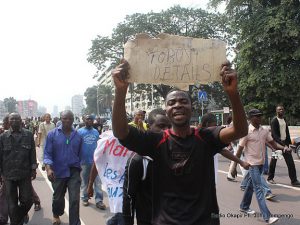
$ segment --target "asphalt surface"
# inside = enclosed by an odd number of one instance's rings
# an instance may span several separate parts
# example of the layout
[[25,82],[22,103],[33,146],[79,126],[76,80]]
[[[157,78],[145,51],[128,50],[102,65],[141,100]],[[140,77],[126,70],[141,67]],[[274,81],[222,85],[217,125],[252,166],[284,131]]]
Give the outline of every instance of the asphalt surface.
[[[219,159],[217,185],[217,192],[220,211],[221,225],[228,225],[236,224],[248,225],[265,224],[260,214],[255,195],[253,195],[251,207],[254,210],[258,213],[251,217],[239,212],[239,205],[242,198],[243,194],[239,187],[241,179],[241,176],[238,177],[237,182],[229,182],[226,178],[226,173],[228,169],[229,161],[220,155]],[[276,170],[276,175],[274,180],[278,183],[274,185],[270,185],[272,191],[276,196],[273,201],[267,201],[267,204],[272,214],[277,214],[280,218],[278,225],[300,225],[300,188],[292,187],[289,179],[286,165],[284,160],[278,160]],[[30,220],[28,224],[31,225],[48,225],[52,224],[52,213],[51,209],[52,195],[51,185],[46,179],[46,173],[39,168],[37,179],[32,183],[41,200],[42,210],[35,212],[32,207],[29,214]],[[106,219],[110,216],[109,209],[103,210],[96,208],[94,200],[91,200],[89,207],[80,206],[80,216],[82,221],[82,225],[105,225]],[[300,161],[293,152],[297,173],[300,180]],[[62,225],[68,225],[68,208],[66,207],[65,214],[61,217]],[[108,206],[107,198],[105,194],[104,201],[107,206]],[[40,159],[40,151],[37,147],[37,153]],[[66,198],[66,206],[69,204]]]

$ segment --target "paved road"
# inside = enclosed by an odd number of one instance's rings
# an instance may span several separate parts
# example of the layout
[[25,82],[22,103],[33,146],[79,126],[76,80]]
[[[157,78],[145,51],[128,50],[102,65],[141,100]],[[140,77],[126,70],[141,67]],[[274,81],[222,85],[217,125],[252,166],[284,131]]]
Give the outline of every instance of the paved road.
[[[226,173],[229,163],[229,161],[221,156],[219,156],[219,167],[217,188],[218,200],[220,208],[221,224],[226,225],[238,224],[239,225],[249,225],[264,224],[262,219],[257,213],[256,217],[248,217],[238,211],[243,192],[239,188],[241,177],[238,178],[238,182],[227,182],[225,171]],[[275,179],[277,183],[276,185],[271,185],[272,192],[277,195],[274,202],[267,202],[269,208],[272,213],[281,215],[282,216],[281,220],[276,224],[280,225],[300,225],[300,213],[299,209],[300,205],[300,188],[295,188],[290,185],[290,181],[287,175],[287,169],[284,160],[278,160]],[[29,225],[50,225],[52,216],[51,209],[51,202],[52,192],[43,175],[44,172],[39,171],[37,179],[33,183],[36,190],[42,201],[42,211],[35,212],[31,208],[30,215],[30,220]],[[90,201],[93,203],[90,206],[86,207],[81,206],[80,211],[82,221],[82,225],[105,225],[105,220],[110,216],[109,209],[102,211],[95,207],[94,201]],[[300,160],[296,159],[295,154],[294,157],[298,175],[300,179]],[[259,212],[259,209],[254,195],[251,207],[255,210]],[[66,213],[61,218],[64,225],[68,225],[68,217]],[[105,195],[105,202],[107,205],[107,198]],[[37,148],[38,156],[40,153]],[[291,216],[291,218],[286,217]]]
[[[253,217],[249,217],[239,212],[239,207],[243,194],[239,187],[242,178],[239,175],[238,182],[229,182],[226,178],[226,174],[229,164],[228,160],[219,155],[219,168],[217,188],[218,201],[220,209],[221,219],[221,224],[224,225],[240,224],[245,225],[249,225],[264,224],[262,217],[258,214]],[[272,214],[277,214],[282,217],[277,224],[280,225],[300,225],[300,213],[299,209],[300,205],[300,188],[292,187],[290,184],[290,180],[288,176],[287,168],[284,160],[278,160],[277,162],[275,180],[277,184],[273,185],[270,185],[273,193],[278,196],[272,201],[267,201],[267,204]],[[300,161],[293,152],[298,177],[300,178]],[[254,194],[253,196],[251,208],[257,212],[259,212],[259,208]]]

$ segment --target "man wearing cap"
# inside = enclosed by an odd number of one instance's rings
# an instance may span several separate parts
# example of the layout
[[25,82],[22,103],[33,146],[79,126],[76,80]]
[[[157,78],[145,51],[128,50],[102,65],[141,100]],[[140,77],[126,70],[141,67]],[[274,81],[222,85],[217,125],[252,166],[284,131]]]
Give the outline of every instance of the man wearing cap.
[[[279,104],[276,108],[276,112],[277,116],[272,119],[271,124],[271,130],[272,136],[276,142],[284,146],[289,146],[290,143],[291,145],[291,140],[288,126],[283,116],[284,116],[284,107],[280,105]],[[288,168],[288,172],[291,182],[292,186],[300,186],[300,182],[297,179],[296,171],[294,161],[292,156],[291,151],[286,151],[282,154],[284,158]],[[269,183],[274,184],[276,183],[273,179],[275,175],[275,171],[277,159],[274,157],[272,157],[269,168],[268,181]]]
[[[85,126],[78,130],[79,135],[83,138],[83,144],[81,162],[81,169],[82,167],[81,175],[82,183],[81,188],[82,194],[81,198],[85,207],[89,205],[88,199],[89,201],[87,190],[89,179],[91,169],[94,161],[93,158],[94,152],[97,146],[97,142],[99,139],[99,134],[97,130],[93,128],[94,117],[91,115],[85,115]],[[98,175],[94,183],[94,192],[96,207],[103,210],[107,208],[106,207],[103,202],[103,194],[101,188],[101,181]]]
[[246,188],[244,194],[242,201],[240,205],[240,211],[249,214],[255,214],[255,211],[250,209],[253,192],[254,190],[257,200],[258,204],[264,220],[269,224],[272,224],[278,221],[278,217],[271,217],[271,214],[266,204],[261,178],[261,175],[263,171],[263,166],[265,158],[265,146],[267,142],[275,149],[280,149],[284,151],[289,150],[288,148],[281,145],[275,142],[271,136],[270,132],[266,129],[262,128],[261,123],[261,117],[263,113],[257,109],[251,109],[248,113],[248,118],[250,122],[248,130],[248,135],[240,139],[238,148],[237,152],[237,156],[241,155],[243,148],[244,150],[244,160],[250,164],[249,172],[250,176],[248,176]]

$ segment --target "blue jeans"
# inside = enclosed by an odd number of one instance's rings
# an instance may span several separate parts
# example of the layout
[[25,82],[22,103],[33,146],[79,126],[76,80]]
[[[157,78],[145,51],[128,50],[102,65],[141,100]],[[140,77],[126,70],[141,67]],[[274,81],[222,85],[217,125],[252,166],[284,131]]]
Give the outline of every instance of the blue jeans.
[[[261,176],[261,182],[263,187],[264,193],[265,196],[269,194],[272,194],[272,192],[265,179],[262,173]],[[245,190],[247,185],[248,178],[250,175],[248,171],[247,172],[240,185],[240,188]]]
[[[82,178],[81,188],[82,194],[81,199],[84,201],[88,201],[89,198],[88,195],[87,191],[89,179],[90,173],[92,166],[92,164],[85,164],[81,165],[82,170],[81,173],[81,180]],[[103,200],[103,193],[101,189],[101,181],[99,177],[100,176],[97,176],[94,183],[93,187],[94,191],[95,201],[96,203],[104,201]]]
[[255,192],[257,201],[264,220],[267,221],[269,220],[271,214],[266,204],[264,193],[261,176],[263,168],[263,164],[258,166],[251,166],[249,169],[249,174],[246,187],[242,201],[240,205],[240,208],[245,210],[249,209],[252,199],[253,191]]
[[265,154],[265,161],[263,167],[263,172],[264,174],[268,174],[269,165],[268,164],[268,149],[266,145]]
[[64,214],[65,204],[65,199],[64,199],[66,191],[68,190],[69,196],[69,225],[80,225],[81,223],[79,216],[80,191],[80,185],[81,181],[80,176],[80,169],[78,168],[70,168],[70,177],[66,178],[56,178],[54,182],[52,182],[52,186],[54,191],[53,195],[52,206],[52,211],[54,216],[61,216]]
[[123,225],[125,224],[122,213],[117,213],[115,214],[106,221],[106,225]]

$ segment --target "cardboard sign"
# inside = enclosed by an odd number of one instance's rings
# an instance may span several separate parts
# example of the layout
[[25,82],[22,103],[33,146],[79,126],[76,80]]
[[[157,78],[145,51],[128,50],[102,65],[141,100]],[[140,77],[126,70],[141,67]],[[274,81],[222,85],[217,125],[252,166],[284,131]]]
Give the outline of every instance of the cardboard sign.
[[220,74],[221,64],[226,61],[226,43],[222,41],[214,39],[202,39],[164,34],[160,34],[157,38],[151,38],[146,34],[138,34],[134,40],[129,40],[124,47],[124,58],[129,62],[130,68],[129,73],[130,75],[129,82],[156,84],[165,84],[180,87],[186,86],[197,83],[206,84],[210,82],[221,80]]

